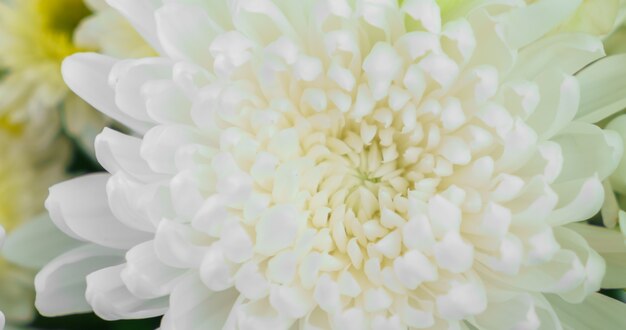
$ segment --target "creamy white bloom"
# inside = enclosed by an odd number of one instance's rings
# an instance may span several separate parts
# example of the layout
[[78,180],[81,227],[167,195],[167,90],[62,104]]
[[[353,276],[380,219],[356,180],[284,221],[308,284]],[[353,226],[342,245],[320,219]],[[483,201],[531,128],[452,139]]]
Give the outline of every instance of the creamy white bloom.
[[601,287],[625,287],[625,273],[611,263],[626,256],[621,234],[579,223],[594,215],[604,202],[603,181],[615,170],[623,153],[620,135],[591,124],[619,110],[624,96],[610,85],[626,67],[626,57],[603,58],[602,41],[590,35],[556,32],[563,22],[576,11],[581,1],[562,0],[518,1],[471,1],[442,18],[435,0],[376,1],[304,0],[144,1],[111,1],[163,56],[123,61],[92,53],[71,56],[62,68],[69,87],[93,106],[135,130],[135,137],[106,129],[96,139],[96,156],[108,173],[89,175],[52,187],[46,205],[57,228],[83,244],[51,261],[36,277],[37,308],[48,316],[92,310],[105,319],[140,318],[164,314],[162,329],[401,329],[410,328],[549,329],[626,326],[620,315],[626,307],[595,292]]

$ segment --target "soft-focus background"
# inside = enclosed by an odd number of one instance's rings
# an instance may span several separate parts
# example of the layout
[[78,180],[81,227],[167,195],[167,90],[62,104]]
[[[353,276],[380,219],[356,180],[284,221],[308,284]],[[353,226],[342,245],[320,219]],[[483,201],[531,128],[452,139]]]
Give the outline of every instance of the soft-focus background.
[[[0,0],[0,223],[6,230],[8,235],[15,234],[23,224],[45,217],[44,202],[50,185],[78,175],[102,170],[95,160],[93,140],[103,127],[115,125],[69,91],[61,78],[61,62],[67,55],[82,51],[94,51],[125,58],[152,55],[153,51],[145,44],[126,21],[102,0]],[[17,264],[11,261],[11,256],[3,254],[0,258],[0,308],[7,317],[7,329],[153,329],[158,327],[159,319],[132,321],[106,322],[91,314],[52,318],[41,317],[34,309],[33,277],[40,265],[34,264]]]
[[[104,127],[118,125],[101,115],[69,91],[63,82],[60,72],[63,58],[76,52],[95,51],[122,58],[149,56],[154,53],[120,15],[107,6],[104,0],[0,0],[0,222],[10,236],[21,225],[45,216],[44,203],[49,185],[82,174],[102,170],[94,158],[93,139]],[[10,329],[23,328],[58,329],[153,329],[158,327],[159,319],[106,322],[91,314],[52,318],[41,317],[33,308],[34,294],[32,283],[38,264],[16,264],[10,254],[0,258],[0,308],[6,315]],[[626,52],[626,26],[618,26],[616,30],[613,22],[623,13],[617,9],[623,7],[622,0],[587,0],[582,10],[565,29],[584,30],[600,35],[607,35],[606,44],[608,53]],[[625,290],[611,290],[603,293],[626,302]],[[626,206],[626,197],[617,193],[615,200],[616,205]],[[603,220],[599,213],[591,222],[601,224]],[[593,20],[586,19],[588,13],[596,13]],[[447,1],[450,6],[460,1]]]

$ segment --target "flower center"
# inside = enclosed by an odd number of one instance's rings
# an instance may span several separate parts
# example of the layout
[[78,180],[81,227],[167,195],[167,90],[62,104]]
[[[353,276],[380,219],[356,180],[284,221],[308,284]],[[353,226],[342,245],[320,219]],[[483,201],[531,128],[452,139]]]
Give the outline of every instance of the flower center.
[[[347,252],[353,264],[358,268],[363,257],[395,258],[400,252],[399,228],[410,218],[408,197],[426,202],[438,191],[442,189],[442,180],[452,174],[454,165],[467,163],[467,159],[459,159],[455,152],[447,152],[445,145],[451,142],[448,131],[452,128],[441,124],[441,111],[434,109],[433,113],[425,114],[418,119],[406,114],[411,110],[393,111],[385,99],[377,104],[370,115],[356,119],[338,110],[329,110],[323,113],[314,113],[304,115],[312,131],[300,138],[301,157],[314,161],[315,175],[308,176],[302,180],[305,186],[316,187],[310,190],[311,196],[307,209],[312,212],[311,225],[319,230],[327,230],[335,245],[340,251]],[[444,102],[447,108],[453,108],[456,101]]]

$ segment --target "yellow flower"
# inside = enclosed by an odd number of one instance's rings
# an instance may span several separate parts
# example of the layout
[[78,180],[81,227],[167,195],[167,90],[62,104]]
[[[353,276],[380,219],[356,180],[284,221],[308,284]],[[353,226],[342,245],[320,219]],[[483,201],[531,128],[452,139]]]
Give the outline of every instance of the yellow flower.
[[[69,91],[61,78],[60,67],[62,60],[71,54],[82,51],[99,51],[109,55],[130,57],[153,55],[152,51],[126,21],[102,0],[22,0],[0,2],[0,69],[7,72],[4,79],[0,80],[0,120],[16,129],[24,125],[43,127],[53,131],[58,131],[59,125],[50,125],[50,122],[63,122],[66,131],[87,151],[91,151],[94,137],[109,121],[99,114]],[[63,121],[57,120],[59,106],[63,111],[61,115]]]
[[[7,232],[7,248],[16,229],[41,213],[48,186],[63,178],[68,158],[67,141],[58,138],[62,122],[66,131],[89,151],[95,136],[109,121],[69,91],[60,74],[61,63],[66,56],[88,50],[126,57],[152,54],[150,49],[126,21],[102,0],[11,0],[0,2],[0,156],[0,224]],[[33,265],[16,265],[0,257],[0,309],[6,315],[9,325],[29,321],[33,314]],[[11,259],[6,248],[3,252],[6,258]]]
[[2,41],[3,47],[0,51],[0,57],[5,65],[13,70],[23,70],[28,69],[34,64],[58,66],[65,57],[79,50],[72,42],[73,31],[83,17],[89,15],[90,11],[81,0],[23,0],[9,5],[0,5],[0,14],[2,18],[3,36]]
[[[64,141],[57,140],[44,146],[37,140],[30,139],[28,135],[15,133],[21,129],[0,120],[0,154],[3,158],[0,162],[0,225],[9,234],[20,225],[29,220],[43,211],[43,201],[47,194],[47,187],[52,184],[64,178],[64,168],[68,154],[68,149]],[[0,308],[6,316],[9,323],[27,322],[32,318],[33,292],[32,284],[34,271],[14,265],[0,257]]]
[[80,50],[72,41],[72,31],[81,19],[90,13],[81,0],[23,0],[18,2],[0,3],[0,66],[6,68],[9,72],[0,85],[0,93],[3,97],[0,101],[0,114],[12,122],[29,120],[34,117],[42,117],[41,111],[55,105],[68,93],[60,74],[60,63],[67,56]]

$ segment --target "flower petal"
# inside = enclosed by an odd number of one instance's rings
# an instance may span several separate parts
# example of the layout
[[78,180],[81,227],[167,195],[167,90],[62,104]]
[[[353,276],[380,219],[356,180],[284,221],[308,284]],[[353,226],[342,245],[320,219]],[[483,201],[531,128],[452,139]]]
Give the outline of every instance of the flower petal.
[[527,120],[528,124],[539,134],[540,138],[548,139],[560,131],[570,123],[576,114],[579,106],[580,91],[578,81],[572,76],[563,74],[559,71],[553,71],[549,70],[541,75],[537,80],[540,90],[546,90],[548,86],[560,85],[559,93],[555,93],[547,95],[541,95],[541,99],[537,108]]
[[[610,183],[614,190],[622,194],[626,194],[626,157],[622,157],[619,164],[617,168],[613,173],[610,178]],[[618,133],[624,145],[626,145],[626,115],[621,115],[611,120],[611,121],[605,128],[611,130]]]
[[168,298],[164,297],[155,299],[141,299],[132,294],[125,286],[120,274],[125,265],[123,264],[105,268],[103,268],[89,274],[86,278],[87,286],[85,294],[86,299],[98,316],[106,320],[131,319],[138,319],[152,317],[161,315],[168,309]]
[[203,136],[199,131],[188,126],[178,125],[160,125],[152,128],[146,132],[141,145],[140,156],[145,159],[152,170],[157,173],[172,174],[176,172],[177,168],[176,160],[177,152],[184,147],[199,144],[204,141]]
[[564,225],[564,224],[586,220],[594,216],[600,209],[604,202],[604,189],[601,181],[597,178],[593,177],[588,179],[579,180],[558,185],[558,187],[554,187],[560,198],[559,203],[563,205],[557,205],[557,209],[552,212],[548,220],[551,225],[556,226]]
[[594,125],[575,121],[553,138],[553,141],[559,144],[562,152],[564,166],[555,182],[556,183],[592,177],[595,175],[601,180],[607,178],[617,167],[622,155],[623,148],[621,139],[618,134],[612,131],[603,130]]
[[503,33],[508,44],[514,49],[518,49],[538,39],[549,32],[568,17],[573,14],[583,0],[538,0],[529,5],[507,12],[498,18],[502,25]]
[[171,204],[166,187],[159,184],[141,184],[132,179],[127,177],[123,172],[118,172],[109,179],[106,187],[109,207],[113,215],[123,224],[135,230],[151,233],[155,232],[159,222],[165,214],[173,214]]
[[[540,295],[533,295],[526,293],[499,293],[499,297],[491,303],[485,313],[475,317],[478,327],[484,329],[501,329],[505,328],[520,329],[539,329],[540,326],[546,329],[560,329],[560,325],[549,304],[544,305],[549,309],[542,313],[541,306],[543,297]],[[557,328],[548,326],[551,322]]]
[[571,303],[579,303],[585,299],[588,295],[599,290],[606,270],[606,263],[598,253],[589,246],[583,237],[574,231],[564,227],[555,227],[555,236],[560,245],[565,249],[574,252],[584,268],[584,279],[578,287],[568,291],[559,293],[562,298]]
[[[210,19],[206,11],[197,5],[180,3],[167,3],[156,11],[155,15],[157,31],[160,43],[167,55],[176,60],[186,60],[203,66],[207,68],[212,68],[213,58],[209,46],[217,34],[221,32],[221,27]],[[199,41],[204,44],[198,44]]]
[[46,207],[49,211],[52,221],[64,232],[71,237],[81,240],[92,242],[108,247],[122,249],[131,247],[138,243],[148,239],[148,234],[131,229],[123,224],[112,214],[107,202],[106,185],[110,176],[106,174],[92,174],[58,184],[50,188],[50,195],[46,201]]
[[53,316],[89,312],[92,308],[85,299],[86,282],[85,277],[90,273],[96,270],[123,262],[123,255],[118,251],[93,245],[84,245],[61,255],[46,265],[37,275],[35,279],[35,288],[37,293],[35,305],[42,315]]
[[186,270],[165,265],[157,256],[154,245],[154,241],[149,241],[138,245],[129,250],[126,255],[126,263],[120,274],[122,280],[130,292],[138,298],[145,299],[150,299],[168,295],[186,271]]
[[[168,79],[172,78],[173,64],[172,60],[161,58],[144,58],[138,59],[118,61],[112,68],[109,75],[109,84],[115,89],[115,102],[119,109],[125,114],[137,120],[149,123],[155,122],[149,115],[147,110],[145,90],[149,86],[150,82],[162,79]],[[136,97],[139,95],[143,97]]]
[[621,233],[617,231],[601,227],[578,223],[568,225],[568,227],[583,236],[589,245],[603,257],[606,263],[606,274],[602,282],[601,288],[622,288],[626,287],[626,244],[624,244],[624,239]]
[[192,330],[211,329],[221,329],[225,323],[239,294],[236,289],[232,289],[219,292],[212,292],[204,286],[197,274],[189,274],[176,286],[170,296],[170,308],[164,316],[161,325],[161,329],[165,330],[186,329]]
[[546,299],[551,303],[555,311],[563,324],[572,329],[622,329],[626,328],[626,319],[624,315],[626,312],[626,304],[614,299],[598,293],[594,293],[580,304],[573,304],[563,301],[559,297],[551,295],[546,295]]
[[195,245],[193,242],[194,238],[199,238],[206,241],[207,237],[200,234],[187,226],[181,224],[167,219],[162,219],[159,224],[154,239],[155,251],[159,259],[163,261],[166,265],[179,268],[196,268],[200,265],[208,247]]
[[592,123],[608,117],[626,107],[626,97],[623,92],[626,88],[626,54],[619,54],[621,55],[609,56],[604,58],[591,64],[576,75],[580,83],[581,97],[580,107],[576,119]]
[[114,174],[119,171],[122,171],[141,181],[149,182],[157,179],[161,176],[153,172],[148,165],[146,161],[139,156],[139,152],[142,140],[116,131],[105,127],[102,132],[96,138],[95,143],[96,157],[101,166],[110,173]]
[[135,28],[144,38],[148,42],[158,51],[161,52],[161,46],[158,39],[155,20],[153,13],[156,9],[162,5],[163,0],[136,0],[132,1],[118,0],[106,0],[109,5],[117,10],[128,19]]
[[115,96],[113,89],[109,85],[109,74],[115,63],[113,58],[98,54],[88,53],[82,53],[68,56],[64,61],[62,67],[62,72],[64,80],[71,90],[77,94],[91,105],[103,113],[127,126],[137,132],[142,133],[146,131],[150,125],[144,121],[138,120],[122,112],[114,102]]
[[573,75],[586,65],[591,62],[605,55],[602,43],[599,39],[589,35],[583,34],[555,34],[555,35],[547,37],[520,50],[518,61],[518,67],[510,74],[510,78],[533,79],[545,71],[546,67],[564,74]]

